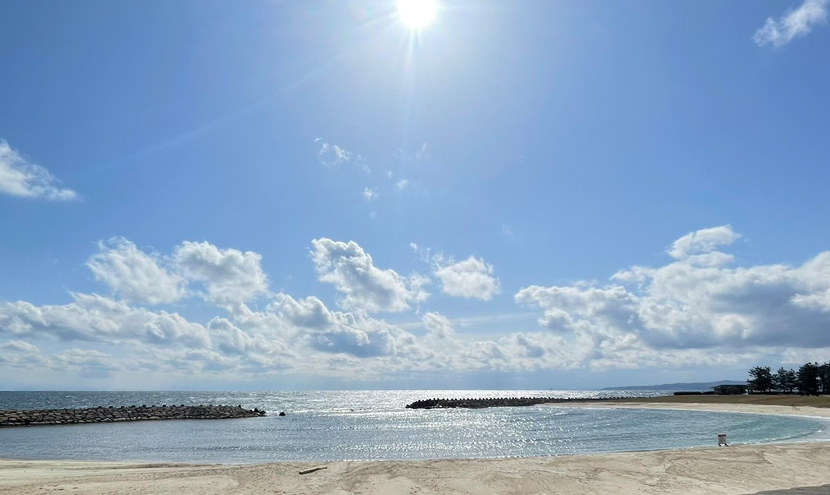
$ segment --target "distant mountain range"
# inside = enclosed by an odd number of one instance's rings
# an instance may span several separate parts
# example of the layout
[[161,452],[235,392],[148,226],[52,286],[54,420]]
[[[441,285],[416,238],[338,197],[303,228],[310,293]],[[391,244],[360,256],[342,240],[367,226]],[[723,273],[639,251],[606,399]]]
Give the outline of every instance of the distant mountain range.
[[714,386],[723,385],[746,385],[746,381],[723,380],[725,381],[689,383],[676,383],[655,385],[639,386],[611,387],[600,389],[603,390],[621,390],[632,391],[647,390],[670,391],[710,391]]

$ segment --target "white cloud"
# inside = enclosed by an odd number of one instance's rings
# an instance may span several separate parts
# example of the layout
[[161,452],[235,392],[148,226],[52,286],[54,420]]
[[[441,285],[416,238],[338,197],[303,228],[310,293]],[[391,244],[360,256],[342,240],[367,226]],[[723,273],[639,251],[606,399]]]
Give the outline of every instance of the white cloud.
[[415,159],[418,161],[426,160],[430,160],[431,158],[430,154],[429,153],[427,143],[423,143],[420,149],[416,152]]
[[324,142],[321,138],[317,138],[314,142],[322,142],[321,147],[318,153],[318,161],[325,166],[332,169],[337,168],[342,165],[347,163],[351,163],[368,173],[372,172],[362,157],[335,144]]
[[268,311],[277,314],[286,320],[290,325],[307,329],[322,330],[328,329],[334,327],[337,323],[337,318],[325,305],[321,300],[313,296],[297,300],[289,295],[280,293],[275,295],[274,301],[268,307]]
[[690,233],[674,241],[671,248],[667,252],[674,258],[680,260],[686,259],[692,256],[711,253],[719,246],[728,245],[741,237],[739,234],[735,233],[730,225],[725,225],[718,227],[703,229]]
[[352,156],[352,153],[334,144],[323,142],[318,153],[318,160],[324,165],[328,167],[335,167],[350,160]]
[[118,294],[125,301],[134,303],[157,304],[173,302],[184,296],[186,291],[185,282],[182,277],[162,267],[163,262],[158,255],[144,253],[128,240],[120,237],[115,237],[106,242],[98,242],[99,253],[90,257],[86,264],[96,279],[108,285],[114,294]]
[[499,280],[493,276],[493,267],[482,259],[471,256],[467,259],[435,268],[434,274],[441,280],[444,293],[453,296],[469,298],[475,298],[488,301],[501,292]]
[[375,189],[370,189],[368,186],[364,188],[363,195],[367,202],[370,202],[378,198],[379,196]]
[[268,306],[267,311],[279,316],[285,326],[294,327],[291,338],[304,343],[315,350],[329,354],[346,354],[362,358],[386,356],[391,356],[418,347],[413,336],[399,328],[383,321],[351,313],[330,311],[318,298],[312,297],[297,300],[286,294],[277,294],[273,302]]
[[113,372],[117,372],[123,368],[123,364],[109,355],[100,351],[79,349],[75,348],[55,355],[48,366],[59,372],[73,372],[77,373],[84,378],[108,378]]
[[[295,298],[287,293],[270,294],[258,254],[218,249],[207,243],[183,243],[169,259],[140,252],[129,242],[119,238],[103,246],[95,262],[117,282],[107,282],[122,299],[74,293],[69,304],[36,306],[25,301],[0,302],[0,374],[20,370],[42,370],[50,376],[95,377],[155,376],[155,383],[190,383],[194,378],[244,382],[289,374],[350,380],[383,380],[395,374],[494,371],[506,372],[572,369],[668,368],[705,365],[733,367],[756,364],[767,355],[794,360],[830,346],[830,250],[800,265],[762,265],[732,268],[730,255],[716,250],[739,237],[727,226],[695,232],[675,241],[669,250],[678,256],[662,267],[633,267],[616,273],[606,285],[584,282],[552,287],[528,286],[516,293],[515,302],[537,308],[531,314],[450,319],[434,311],[426,311],[418,322],[399,326],[368,315],[378,311],[402,311],[424,300],[430,278],[416,274],[406,276],[376,267],[371,257],[357,244],[315,239],[310,253],[321,281],[333,284],[341,296],[339,310],[332,310],[318,297]],[[131,306],[125,293],[140,301],[151,299],[122,280],[135,272],[140,277],[165,279],[178,269],[205,283],[207,297],[235,305],[223,316],[205,315],[205,324],[192,322],[179,314]],[[411,245],[436,270],[454,274],[441,284],[463,297],[483,297],[498,287],[490,266],[474,256],[460,263]],[[244,301],[258,295],[268,303],[263,310],[249,308]],[[535,314],[542,328],[528,332]],[[418,337],[404,328],[424,328]],[[518,331],[491,331],[505,325]]]
[[0,348],[4,351],[17,352],[31,353],[38,352],[39,348],[36,346],[21,340],[13,340],[0,344]]
[[[530,286],[519,291],[514,297],[517,303],[535,306],[544,310],[540,325],[567,335],[586,344],[585,358],[594,362],[616,367],[662,361],[656,354],[671,352],[679,359],[705,360],[703,353],[692,350],[719,349],[713,354],[754,352],[763,349],[830,347],[830,301],[827,296],[830,286],[830,252],[824,252],[800,266],[779,265],[759,265],[747,267],[728,267],[730,255],[711,250],[716,245],[726,245],[738,236],[727,226],[695,232],[678,240],[672,250],[678,259],[662,267],[652,268],[636,266],[613,275],[612,280],[619,283],[602,286],[586,283],[557,287]],[[699,256],[707,256],[707,262],[702,264]]]
[[206,326],[215,348],[224,356],[244,357],[253,353],[265,354],[280,353],[284,351],[283,343],[276,339],[268,339],[262,334],[241,329],[231,321],[225,318],[213,317]]
[[127,239],[117,237],[98,244],[99,253],[91,256],[86,263],[97,280],[106,284],[125,301],[131,303],[158,304],[174,302],[187,295],[187,282],[192,281],[203,283],[206,290],[205,298],[213,303],[227,308],[267,293],[268,280],[260,265],[261,256],[253,252],[244,252],[234,249],[220,249],[207,242],[184,242],[176,248],[171,258],[164,258],[157,254],[143,252]]
[[444,316],[436,312],[429,312],[423,315],[423,323],[427,330],[427,337],[438,340],[445,340],[452,339],[455,335],[455,330],[451,321]]
[[207,291],[206,299],[220,306],[235,305],[249,300],[267,291],[268,280],[260,265],[261,255],[252,251],[244,252],[234,249],[226,249],[222,250],[207,242],[185,242],[176,248],[172,259],[187,279],[203,282]]
[[416,273],[412,273],[411,275],[405,278],[406,284],[410,291],[412,301],[418,303],[426,301],[431,294],[425,290],[424,287],[432,283],[432,279],[424,275]]
[[339,325],[327,331],[313,333],[309,335],[309,345],[318,351],[330,353],[344,353],[363,358],[397,355],[399,345],[413,344],[414,340],[411,335],[385,322],[369,318],[360,321],[353,325]]
[[399,190],[403,190],[407,188],[409,185],[409,181],[406,179],[402,179],[398,181],[397,180],[396,186]]
[[21,340],[11,340],[0,344],[0,370],[3,367],[10,369],[24,370],[41,369],[45,366],[45,361],[40,349],[36,346]]
[[390,269],[383,270],[374,266],[371,256],[353,241],[346,243],[322,238],[313,240],[311,255],[321,281],[333,284],[342,295],[339,303],[343,308],[363,313],[390,312],[402,311],[410,308],[409,302],[419,298],[419,291],[414,292],[407,286],[406,279]]
[[826,22],[829,0],[805,0],[800,6],[788,12],[778,20],[767,18],[765,25],[756,32],[753,37],[754,42],[760,46],[771,44],[776,47],[785,45],[797,37],[803,37],[810,33],[815,26]]
[[79,198],[77,193],[70,189],[61,189],[56,185],[60,182],[45,168],[30,162],[23,157],[4,140],[0,139],[0,192],[18,197],[39,198],[49,200],[71,200]]
[[115,343],[126,341],[142,342],[155,345],[176,344],[188,347],[207,347],[210,342],[207,332],[203,326],[188,321],[176,313],[154,312],[129,306],[125,303],[96,295],[72,293],[75,302],[64,305],[35,306],[25,301],[9,302],[0,302],[0,335],[6,334],[18,339],[49,338],[67,342],[78,341]]

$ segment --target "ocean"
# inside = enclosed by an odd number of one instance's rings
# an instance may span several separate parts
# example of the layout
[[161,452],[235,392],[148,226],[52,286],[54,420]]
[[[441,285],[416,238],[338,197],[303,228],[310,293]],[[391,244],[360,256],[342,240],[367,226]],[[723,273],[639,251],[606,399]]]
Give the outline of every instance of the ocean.
[[816,419],[749,414],[688,411],[541,406],[508,408],[411,410],[404,405],[419,399],[442,398],[532,396],[585,398],[609,396],[641,397],[661,394],[657,392],[521,391],[418,391],[216,392],[0,392],[0,409],[74,408],[100,406],[183,404],[227,404],[268,410],[267,417],[224,420],[173,420],[11,428],[0,428],[0,458],[220,463],[253,463],[282,461],[389,460],[454,458],[495,458],[563,455],[716,446],[718,433],[726,433],[731,444],[828,439],[826,423]]

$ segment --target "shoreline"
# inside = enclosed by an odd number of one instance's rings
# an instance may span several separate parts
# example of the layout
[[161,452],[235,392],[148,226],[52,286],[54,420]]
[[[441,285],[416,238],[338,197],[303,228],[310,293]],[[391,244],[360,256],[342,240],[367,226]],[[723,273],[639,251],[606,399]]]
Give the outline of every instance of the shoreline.
[[[0,493],[30,494],[61,491],[93,495],[127,492],[138,494],[169,493],[192,495],[203,493],[254,493],[338,494],[351,493],[403,495],[414,493],[515,494],[559,493],[588,494],[615,492],[619,495],[645,493],[736,494],[830,484],[830,470],[826,469],[830,443],[818,441],[748,444],[724,448],[713,447],[525,458],[383,461],[286,462],[260,464],[198,464],[0,459]],[[807,407],[762,406],[753,404],[646,403],[634,402],[574,404],[552,404],[542,407],[610,407],[652,409],[669,409],[785,415],[830,420],[830,409]],[[321,466],[327,469],[300,476],[300,471]]]
[[649,402],[638,402],[622,400],[618,401],[598,402],[587,402],[575,401],[571,403],[552,403],[540,405],[546,407],[572,407],[595,408],[618,408],[680,410],[685,411],[718,412],[775,415],[830,420],[830,408],[807,406],[792,406],[757,404],[727,403],[702,403],[688,402],[682,403],[653,401]]

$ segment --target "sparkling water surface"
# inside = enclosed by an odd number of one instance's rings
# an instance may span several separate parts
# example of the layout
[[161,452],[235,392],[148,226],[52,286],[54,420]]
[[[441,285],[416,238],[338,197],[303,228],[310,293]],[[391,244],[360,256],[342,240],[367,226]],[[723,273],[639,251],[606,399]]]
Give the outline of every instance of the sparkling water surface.
[[718,433],[727,433],[732,444],[798,440],[821,440],[828,436],[825,423],[814,419],[748,414],[689,411],[542,406],[476,409],[409,410],[403,406],[417,399],[465,397],[549,396],[581,398],[624,395],[629,397],[659,395],[655,392],[537,391],[499,391],[219,392],[0,392],[0,409],[35,409],[164,404],[227,404],[268,410],[267,417],[224,420],[186,420],[129,422],[0,429],[0,457],[30,459],[77,459],[162,462],[204,462],[247,463],[293,460],[315,461],[462,458],[492,458],[526,456],[542,456],[714,446]]

